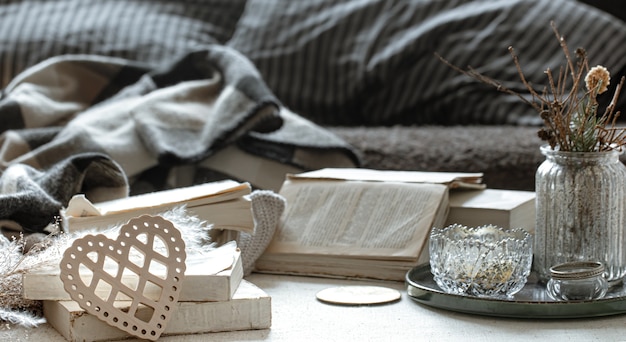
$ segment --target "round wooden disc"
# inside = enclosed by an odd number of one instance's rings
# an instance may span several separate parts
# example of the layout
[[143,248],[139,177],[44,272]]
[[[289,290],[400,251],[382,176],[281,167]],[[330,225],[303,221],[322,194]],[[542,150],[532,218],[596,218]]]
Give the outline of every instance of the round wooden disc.
[[353,286],[341,286],[329,288],[319,291],[316,296],[318,300],[329,303],[335,304],[354,305],[377,304],[392,302],[401,298],[401,293],[397,290],[390,288],[379,286],[371,286],[355,285]]

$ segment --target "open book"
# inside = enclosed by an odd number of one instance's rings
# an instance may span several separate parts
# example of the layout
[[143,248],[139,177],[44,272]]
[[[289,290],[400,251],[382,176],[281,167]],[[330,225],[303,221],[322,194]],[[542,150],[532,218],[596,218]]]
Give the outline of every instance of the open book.
[[287,206],[271,243],[256,264],[257,271],[262,272],[357,278],[367,278],[402,281],[408,270],[418,264],[431,227],[444,225],[448,211],[449,188],[462,186],[466,182],[470,188],[480,188],[481,174],[443,173],[365,170],[361,169],[325,169],[296,175],[288,175],[280,191],[287,201]]
[[221,229],[247,232],[251,233],[254,229],[254,223],[250,200],[247,195],[251,194],[251,187],[249,183],[241,183],[230,180],[214,182],[133,196],[104,202],[92,203],[82,195],[75,195],[70,201],[67,208],[61,211],[65,231],[71,232],[90,229],[98,230],[125,223],[132,218],[146,214],[154,215],[162,213],[175,207],[185,205],[188,212],[211,224],[213,229]]

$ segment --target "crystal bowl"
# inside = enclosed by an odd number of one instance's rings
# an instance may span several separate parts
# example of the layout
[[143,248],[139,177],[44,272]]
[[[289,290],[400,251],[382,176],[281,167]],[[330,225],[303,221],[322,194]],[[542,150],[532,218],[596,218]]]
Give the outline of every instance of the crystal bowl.
[[512,296],[523,288],[531,271],[532,257],[532,236],[523,229],[506,229],[492,225],[470,227],[454,224],[444,228],[433,228],[430,235],[429,246],[431,273],[438,286],[447,293],[485,297],[507,298]]

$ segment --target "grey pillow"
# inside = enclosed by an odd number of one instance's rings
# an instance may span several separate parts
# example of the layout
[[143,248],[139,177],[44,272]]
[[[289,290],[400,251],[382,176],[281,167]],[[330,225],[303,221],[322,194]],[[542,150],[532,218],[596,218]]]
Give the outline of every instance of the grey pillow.
[[128,1],[108,0],[89,1],[79,0],[60,0],[38,1],[9,0],[0,2],[0,84],[2,88],[19,72],[49,57],[65,54],[94,54],[118,57],[150,63],[157,63],[174,58],[203,44],[223,42],[229,39],[244,8],[245,0],[132,0]]
[[517,99],[500,93],[459,74],[435,58],[434,53],[438,52],[455,64],[463,67],[470,65],[520,91],[519,78],[507,49],[511,44],[516,48],[527,76],[537,84],[546,84],[544,70],[548,67],[558,69],[565,59],[550,26],[550,21],[554,20],[562,34],[566,36],[571,49],[581,46],[586,48],[594,64],[603,64],[615,73],[626,65],[626,26],[605,13],[571,0],[468,0],[426,1],[387,0],[355,1],[317,0],[300,1],[282,0],[249,0],[235,32],[228,44],[240,50],[256,64],[269,86],[283,103],[298,113],[320,124],[332,125],[457,124],[519,124],[537,121],[537,113]]

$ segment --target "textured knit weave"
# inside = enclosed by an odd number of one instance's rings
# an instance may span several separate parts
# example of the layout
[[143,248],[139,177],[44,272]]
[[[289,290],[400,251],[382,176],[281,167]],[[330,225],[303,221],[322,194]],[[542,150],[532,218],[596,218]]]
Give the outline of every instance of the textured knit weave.
[[242,252],[242,259],[244,270],[244,275],[249,275],[254,269],[254,265],[256,261],[262,254],[272,240],[281,216],[284,210],[286,202],[283,197],[271,191],[263,190],[256,190],[250,196],[252,201],[252,205],[255,227],[253,234],[243,233],[240,234],[237,242]]

